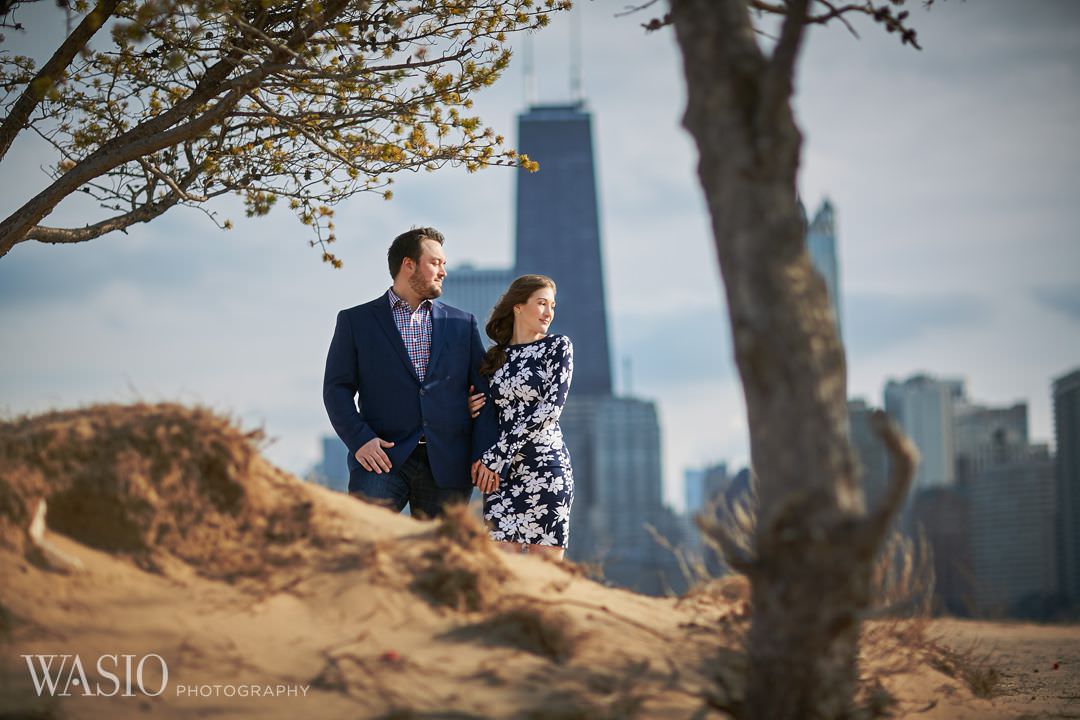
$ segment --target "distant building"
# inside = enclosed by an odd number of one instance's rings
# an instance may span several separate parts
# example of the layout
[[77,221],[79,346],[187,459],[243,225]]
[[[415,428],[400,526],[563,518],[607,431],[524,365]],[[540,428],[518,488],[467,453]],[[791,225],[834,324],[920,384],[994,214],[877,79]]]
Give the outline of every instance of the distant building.
[[309,476],[310,480],[331,489],[346,492],[348,488],[349,472],[347,461],[348,455],[348,450],[344,443],[335,435],[326,435],[321,438],[322,450],[322,460],[316,464]]
[[550,332],[568,335],[575,345],[575,368],[572,393],[577,396],[611,396],[613,392],[604,285],[598,198],[592,139],[591,116],[581,102],[565,105],[535,105],[518,117],[518,150],[540,162],[540,171],[532,173],[522,171],[517,174],[515,271],[517,275],[537,273],[551,276],[556,282],[558,308]]
[[570,395],[560,421],[574,467],[575,497],[568,557],[602,565],[605,577],[616,584],[654,595],[677,589],[684,583],[674,555],[653,539],[646,526],[654,527],[675,548],[685,543],[685,525],[663,503],[659,420],[654,402],[613,395],[598,199],[590,114],[581,102],[561,105],[534,105],[518,117],[518,150],[541,162],[539,173],[517,173],[514,276],[536,273],[550,276],[556,281],[558,308],[550,332],[568,335],[574,343],[575,369]]
[[864,496],[867,507],[876,507],[882,502],[888,479],[888,456],[884,445],[873,429],[871,423],[872,414],[878,409],[869,406],[863,399],[851,399],[848,403],[848,410],[851,440],[857,457]]
[[1080,609],[1080,367],[1054,380],[1052,388],[1053,398],[1056,456],[1056,499],[1059,510],[1059,519],[1057,543],[1060,557],[1059,578],[1061,590],[1067,602],[1075,609]]
[[481,337],[486,347],[489,342],[484,329],[492,309],[514,278],[513,270],[498,268],[479,269],[466,264],[449,270],[443,284],[443,294],[441,299],[446,303],[470,313],[475,316]]
[[685,514],[691,518],[703,507],[705,500],[705,488],[704,484],[706,469],[698,468],[684,469],[684,496]]
[[970,482],[981,470],[992,465],[999,465],[1023,457],[1027,451],[1029,442],[1028,429],[1028,413],[1026,403],[1017,403],[1011,406],[996,408],[972,404],[961,398],[954,400],[953,442],[954,446],[956,478],[957,482]]
[[938,487],[951,487],[955,481],[955,460],[953,432],[953,405],[956,388],[960,386],[959,381],[941,381],[925,375],[916,375],[902,382],[888,380],[885,390],[885,410],[899,425],[904,434],[914,442],[920,452],[921,458],[913,484],[914,491]]
[[841,296],[834,205],[826,198],[807,227],[806,241],[812,264],[825,281],[830,303],[836,321],[838,333],[842,335]]
[[1016,456],[999,463],[988,464],[978,470],[969,490],[971,537],[975,583],[975,604],[980,614],[1043,617],[1053,607],[1058,589],[1058,567],[1055,544],[1056,510],[1053,462],[1045,446],[1030,448],[1025,456]]
[[701,561],[711,576],[718,576],[726,572],[726,567],[703,537],[694,520],[698,514],[715,503],[725,503],[725,496],[731,484],[731,480],[726,463],[717,463],[704,468],[688,470],[683,474],[686,485],[686,504],[684,532],[687,548],[692,551],[694,560]]
[[949,487],[933,487],[917,491],[911,502],[911,523],[916,531],[913,535],[929,544],[932,555],[934,578],[934,612],[970,617],[975,611],[974,571],[971,546],[970,501],[964,486]]
[[732,478],[728,471],[727,463],[717,463],[706,468],[704,472],[703,485],[704,494],[706,504],[715,501],[717,497],[727,492],[731,484]]
[[[568,554],[571,560],[601,563],[605,579],[647,594],[662,594],[683,584],[675,556],[652,538],[645,526],[651,526],[666,536],[677,533],[681,526],[674,514],[663,505],[659,423],[654,403],[638,399],[588,396],[575,398],[572,391],[560,421],[574,467],[575,499],[571,516],[571,537]],[[684,543],[684,537],[666,537],[674,548]]]
[[475,315],[482,332],[491,309],[513,278],[527,273],[552,276],[557,286],[557,310],[550,331],[569,336],[574,344],[574,378],[560,424],[573,462],[575,485],[568,558],[602,566],[606,580],[646,593],[660,594],[686,587],[675,556],[654,539],[646,527],[651,526],[675,549],[688,543],[687,522],[663,505],[659,420],[654,402],[613,395],[591,117],[582,102],[561,105],[534,105],[518,117],[518,150],[541,162],[539,173],[518,172],[516,194],[515,262],[513,269],[478,269],[466,265],[450,270],[444,283],[443,300]]
[[687,492],[686,513],[691,516],[707,505],[716,501],[726,494],[731,486],[733,478],[729,473],[727,464],[722,462],[698,469],[687,469],[684,474]]

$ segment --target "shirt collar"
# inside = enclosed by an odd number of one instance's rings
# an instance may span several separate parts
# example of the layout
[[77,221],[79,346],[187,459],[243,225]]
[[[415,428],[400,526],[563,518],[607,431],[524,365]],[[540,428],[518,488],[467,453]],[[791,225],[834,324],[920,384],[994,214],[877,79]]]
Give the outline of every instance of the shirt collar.
[[[409,309],[408,303],[394,292],[392,285],[388,291],[389,301],[392,309],[402,305]],[[429,299],[425,299],[419,304],[418,309],[422,308],[431,309],[433,305],[433,301]]]

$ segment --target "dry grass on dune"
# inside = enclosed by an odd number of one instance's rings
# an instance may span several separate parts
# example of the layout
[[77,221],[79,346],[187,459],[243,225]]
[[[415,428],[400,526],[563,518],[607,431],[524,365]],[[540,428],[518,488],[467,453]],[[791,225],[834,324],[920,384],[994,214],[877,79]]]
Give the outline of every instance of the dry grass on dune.
[[[893,679],[929,668],[961,683],[977,698],[990,699],[997,693],[1001,675],[990,654],[943,644],[930,630],[934,582],[934,568],[931,548],[924,537],[911,538],[895,531],[888,536],[873,568],[871,605],[866,613],[862,628],[859,663],[860,670],[857,709],[862,717],[889,717],[902,712],[897,697],[888,687]],[[722,558],[726,547],[736,548],[751,556],[756,522],[756,499],[752,493],[715,503],[700,514],[696,520],[706,543]],[[743,575],[727,575],[720,578],[709,578],[703,562],[690,562],[680,556],[681,563],[692,586],[683,601],[703,596],[722,598],[732,621],[724,629],[744,652],[751,612],[749,582]]]
[[[0,716],[38,713],[75,717],[185,716],[447,718],[719,718],[740,716],[746,669],[744,643],[750,620],[749,583],[739,575],[704,581],[680,598],[648,598],[601,586],[573,567],[499,553],[476,518],[462,507],[438,521],[416,521],[301,482],[267,463],[258,452],[259,437],[206,410],[164,404],[92,407],[0,422],[0,614],[0,644],[9,658],[21,652],[115,652],[117,647],[151,649],[169,658],[171,675],[194,682],[289,682],[310,685],[311,695],[292,703],[164,697],[145,700],[145,707],[102,699],[50,701],[27,696],[26,668],[0,666]],[[940,708],[967,707],[993,679],[986,667],[927,638],[925,619],[892,616],[867,623],[863,643],[861,709],[869,718],[914,713],[949,688]],[[888,577],[894,602],[920,571],[901,564],[902,573]],[[44,500],[48,533],[29,532]]]
[[0,486],[0,541],[19,550],[26,544],[25,530],[42,498],[47,501],[48,527],[88,546],[128,557],[149,570],[166,557],[176,557],[208,575],[223,578],[258,575],[267,563],[286,562],[294,542],[319,542],[312,532],[311,505],[289,477],[264,461],[257,451],[258,432],[245,433],[211,411],[168,405],[98,406],[6,422],[0,435],[0,461],[5,481]]

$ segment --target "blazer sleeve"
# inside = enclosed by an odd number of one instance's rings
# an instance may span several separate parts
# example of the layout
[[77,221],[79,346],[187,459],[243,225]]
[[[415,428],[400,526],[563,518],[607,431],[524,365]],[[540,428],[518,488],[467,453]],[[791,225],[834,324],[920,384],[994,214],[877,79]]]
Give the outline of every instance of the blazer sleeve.
[[347,447],[351,456],[376,435],[358,410],[354,399],[359,389],[360,380],[357,353],[352,325],[345,310],[338,313],[336,327],[327,356],[323,387],[323,402],[335,431]]
[[478,372],[486,352],[482,342],[475,316],[471,316],[470,360],[469,383],[479,392],[483,392],[488,398],[477,417],[473,422],[471,437],[471,462],[478,460],[489,447],[494,444],[498,436],[497,420],[493,403],[490,392],[490,385],[488,380]]
[[543,377],[544,383],[541,395],[529,415],[508,431],[504,430],[500,433],[498,441],[485,452],[482,458],[483,464],[506,480],[512,460],[535,435],[558,421],[568,394],[573,372],[573,348],[569,337],[561,336],[552,344],[552,348],[544,359]]

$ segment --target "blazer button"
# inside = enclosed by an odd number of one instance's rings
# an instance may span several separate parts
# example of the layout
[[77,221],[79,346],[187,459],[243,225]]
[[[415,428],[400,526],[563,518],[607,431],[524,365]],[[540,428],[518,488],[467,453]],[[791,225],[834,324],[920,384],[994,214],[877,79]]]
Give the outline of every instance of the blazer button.
[[423,396],[426,394],[426,390],[422,388],[421,388],[418,395]]

